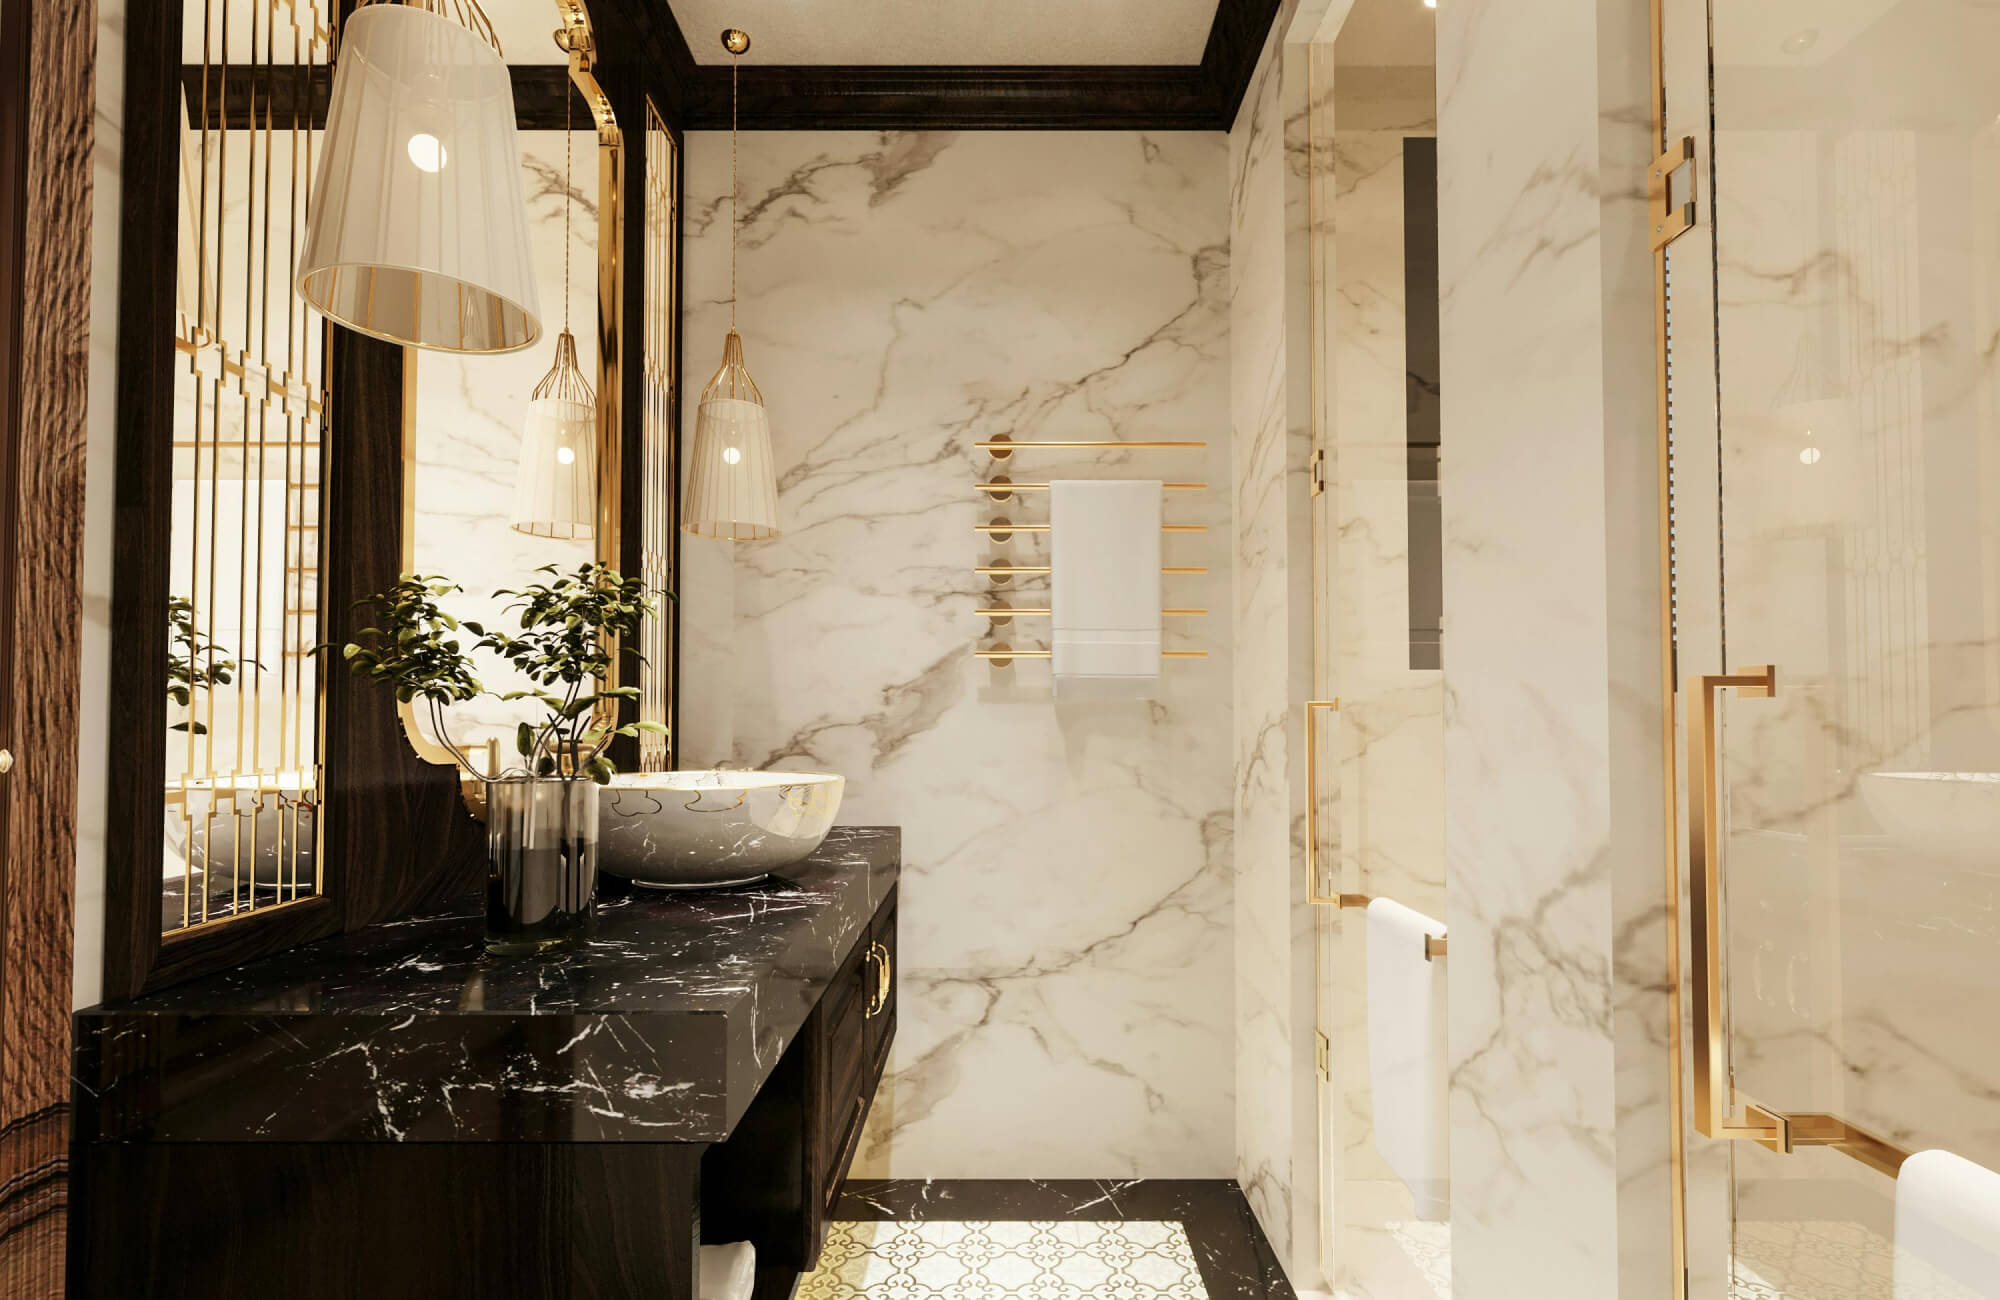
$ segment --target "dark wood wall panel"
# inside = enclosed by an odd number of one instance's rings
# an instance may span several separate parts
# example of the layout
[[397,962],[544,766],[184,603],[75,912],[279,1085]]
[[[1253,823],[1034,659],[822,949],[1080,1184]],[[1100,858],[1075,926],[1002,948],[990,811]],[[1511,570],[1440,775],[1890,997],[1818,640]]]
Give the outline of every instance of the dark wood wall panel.
[[95,5],[68,0],[8,0],[0,13],[0,284],[0,444],[0,591],[6,594],[0,609],[0,742],[16,760],[0,783],[0,1058],[0,1294],[29,1300],[64,1294],[77,758],[94,95]]
[[[484,829],[464,807],[458,768],[431,764],[418,757],[407,740],[394,695],[348,672],[337,656],[329,657],[322,686],[326,794],[323,837],[324,858],[343,873],[336,887],[345,930],[357,929],[463,893],[477,885],[484,870]],[[402,573],[404,353],[400,347],[332,326],[328,371],[330,420],[323,527],[329,550],[323,581],[323,634],[329,645],[343,645],[367,623],[354,602],[393,584]]]

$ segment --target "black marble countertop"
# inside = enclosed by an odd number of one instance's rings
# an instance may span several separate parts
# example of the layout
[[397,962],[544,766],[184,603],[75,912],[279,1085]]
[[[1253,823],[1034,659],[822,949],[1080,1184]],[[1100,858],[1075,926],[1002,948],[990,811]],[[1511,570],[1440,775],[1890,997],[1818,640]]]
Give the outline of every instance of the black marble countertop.
[[86,1009],[75,1016],[75,1132],[82,1141],[717,1141],[728,1135],[899,878],[901,832],[891,827],[835,827],[817,853],[762,885],[711,893],[675,894],[610,887],[599,899],[595,937],[578,950],[528,958],[489,957],[482,949],[483,896],[468,897],[442,910],[304,946],[145,997]]

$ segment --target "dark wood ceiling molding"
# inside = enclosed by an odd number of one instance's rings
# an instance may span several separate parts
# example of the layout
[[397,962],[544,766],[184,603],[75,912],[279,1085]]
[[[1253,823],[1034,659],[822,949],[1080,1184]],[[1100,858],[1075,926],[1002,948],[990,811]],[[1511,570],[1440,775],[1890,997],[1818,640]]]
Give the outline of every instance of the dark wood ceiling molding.
[[[1245,93],[1281,0],[1221,0],[1199,66],[891,66],[749,65],[742,68],[740,124],[743,129],[1093,129],[1228,130]],[[682,129],[727,129],[730,124],[730,79],[727,65],[698,65],[671,11],[643,0],[597,0],[595,19],[601,55],[643,49],[656,72],[644,79],[670,123]],[[219,105],[230,130],[258,125],[266,111],[285,121],[301,98],[310,103],[310,122],[322,123],[329,90],[328,73],[231,68],[226,78],[184,67],[182,84],[189,104]],[[590,117],[561,64],[511,66],[520,129],[561,129],[568,97],[574,122],[587,123]]]
[[[1200,65],[1175,67],[1091,66],[874,66],[748,65],[741,70],[740,126],[744,129],[1230,129],[1281,0],[1220,0]],[[698,65],[679,24],[663,0],[597,0],[596,8],[610,11],[641,32],[677,86],[679,125],[686,129],[727,129],[730,124],[730,78],[728,65]]]

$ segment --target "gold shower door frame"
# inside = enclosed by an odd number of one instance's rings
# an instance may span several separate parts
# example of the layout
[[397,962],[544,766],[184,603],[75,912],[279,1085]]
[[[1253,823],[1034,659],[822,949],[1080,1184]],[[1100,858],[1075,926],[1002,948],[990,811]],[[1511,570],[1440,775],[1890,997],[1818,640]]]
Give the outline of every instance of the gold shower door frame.
[[1910,1153],[1935,1146],[2000,1169],[2000,1047],[1979,1022],[2000,982],[2000,670],[2000,443],[2000,390],[1982,348],[2000,317],[2000,148],[1999,103],[1974,70],[2000,52],[2000,22],[1962,5],[1905,2],[1847,28],[1831,13],[1823,31],[1768,31],[1751,0],[1655,0],[1657,140],[1651,218],[1656,253],[1664,657],[1671,869],[1676,1293],[1702,1300],[1780,1296],[1819,1300],[1885,1293],[1895,1269],[1893,1180]]

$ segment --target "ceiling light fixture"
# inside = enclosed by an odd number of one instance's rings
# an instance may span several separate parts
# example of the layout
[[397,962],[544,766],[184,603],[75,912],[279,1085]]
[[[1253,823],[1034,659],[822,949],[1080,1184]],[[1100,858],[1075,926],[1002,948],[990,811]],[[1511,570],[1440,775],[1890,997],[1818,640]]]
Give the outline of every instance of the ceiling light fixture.
[[475,0],[452,0],[450,18],[439,0],[364,0],[344,23],[296,288],[302,297],[330,319],[368,335],[411,346],[460,353],[507,352],[531,346],[542,333],[521,176],[511,81],[493,29]]
[[598,412],[596,395],[578,365],[574,338],[569,326],[573,135],[569,107],[575,96],[565,95],[565,173],[563,245],[563,327],[556,341],[554,365],[532,392],[518,467],[512,528],[532,536],[576,540],[594,538],[599,495],[597,466]]
[[767,408],[744,363],[742,340],[735,327],[738,214],[737,59],[750,48],[750,36],[733,27],[722,32],[722,43],[732,57],[732,156],[730,326],[725,341],[721,366],[702,393],[683,512],[683,529],[692,535],[735,541],[762,540],[779,535],[776,483]]

